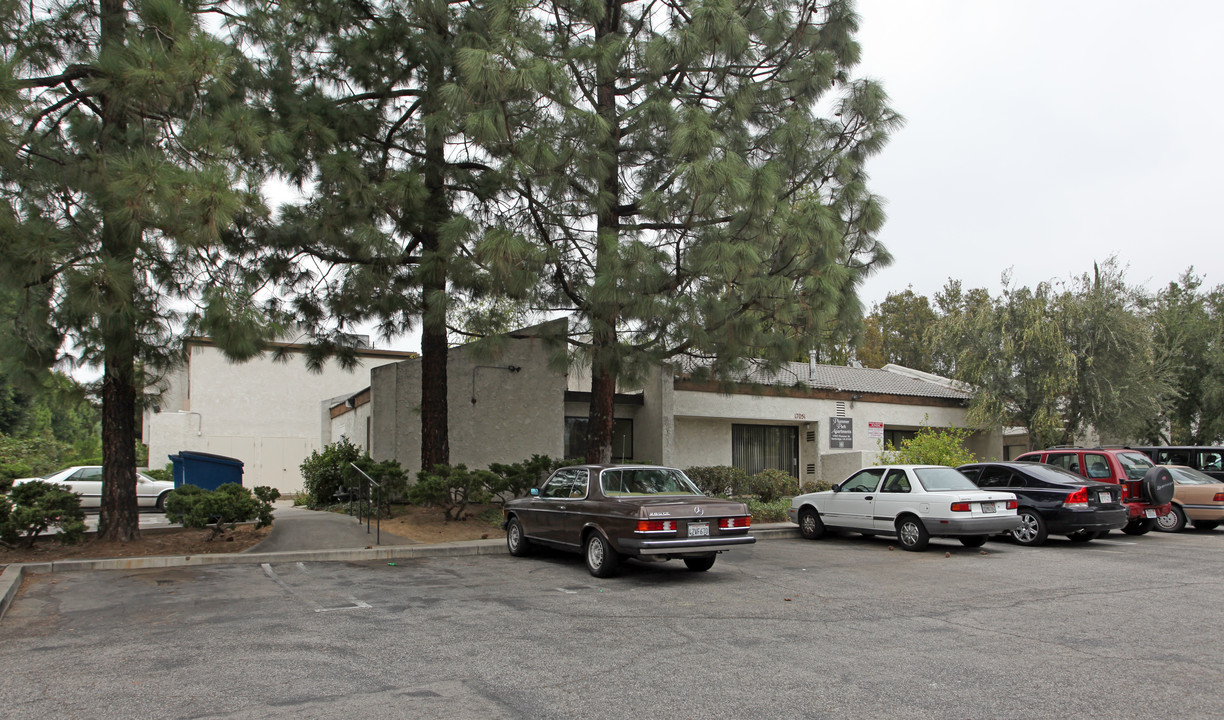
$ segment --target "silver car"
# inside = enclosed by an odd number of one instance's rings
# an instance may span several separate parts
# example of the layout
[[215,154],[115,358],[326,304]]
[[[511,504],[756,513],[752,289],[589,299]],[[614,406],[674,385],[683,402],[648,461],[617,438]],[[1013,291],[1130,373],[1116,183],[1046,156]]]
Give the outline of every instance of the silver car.
[[[102,489],[102,466],[74,466],[50,474],[40,478],[28,478],[15,480],[14,485],[37,480],[57,485],[76,493],[81,497],[81,508],[100,508]],[[160,511],[164,510],[164,502],[169,492],[174,489],[174,483],[169,481],[158,481],[138,472],[136,479],[137,505],[142,508],[151,508]]]

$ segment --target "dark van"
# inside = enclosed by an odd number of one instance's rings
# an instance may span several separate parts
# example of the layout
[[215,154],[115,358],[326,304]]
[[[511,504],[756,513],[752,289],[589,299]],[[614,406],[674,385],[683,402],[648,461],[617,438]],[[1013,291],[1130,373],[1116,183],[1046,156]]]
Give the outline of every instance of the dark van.
[[1224,482],[1224,447],[1214,446],[1157,446],[1135,447],[1129,448],[1142,452],[1158,465],[1181,465],[1193,468]]

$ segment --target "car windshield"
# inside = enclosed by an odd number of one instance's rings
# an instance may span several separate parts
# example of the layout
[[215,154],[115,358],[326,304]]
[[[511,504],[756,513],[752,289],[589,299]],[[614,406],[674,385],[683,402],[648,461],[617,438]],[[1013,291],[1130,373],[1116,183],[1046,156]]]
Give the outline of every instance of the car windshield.
[[1169,470],[1177,484],[1192,485],[1207,485],[1220,483],[1220,481],[1212,477],[1201,472],[1188,467],[1168,467]]
[[1123,452],[1116,455],[1123,467],[1128,479],[1135,480],[1141,480],[1144,476],[1147,470],[1155,465],[1146,455],[1136,452]]
[[930,492],[972,490],[979,489],[970,479],[957,470],[949,467],[929,467],[915,469],[914,472],[924,489]]
[[600,478],[601,486],[604,495],[610,497],[619,497],[657,495],[702,495],[700,491],[681,471],[668,468],[620,468],[602,471]]

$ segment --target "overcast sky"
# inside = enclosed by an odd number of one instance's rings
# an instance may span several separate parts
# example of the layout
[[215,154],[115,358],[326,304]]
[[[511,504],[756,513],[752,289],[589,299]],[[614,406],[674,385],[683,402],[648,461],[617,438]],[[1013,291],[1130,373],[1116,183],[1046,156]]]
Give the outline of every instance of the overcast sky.
[[861,293],[865,308],[906,287],[931,297],[950,277],[998,293],[1001,273],[1012,267],[1014,282],[1024,286],[1092,271],[1092,263],[1116,254],[1132,283],[1158,290],[1192,264],[1209,286],[1224,284],[1224,253],[1219,246],[1224,164],[1224,2],[1179,0],[1157,3],[1128,0],[857,0],[863,56],[859,74],[880,81],[907,122],[870,166],[871,190],[887,199],[888,222],[880,236],[896,262],[867,281]]

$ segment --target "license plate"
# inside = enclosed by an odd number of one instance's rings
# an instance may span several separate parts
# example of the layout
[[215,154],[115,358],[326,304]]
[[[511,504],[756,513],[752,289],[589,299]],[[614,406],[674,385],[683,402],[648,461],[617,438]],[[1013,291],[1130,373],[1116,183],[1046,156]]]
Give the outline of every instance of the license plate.
[[690,523],[688,526],[688,537],[710,536],[709,527],[709,523]]
[[981,502],[981,508],[983,513],[996,513],[996,506],[994,502]]
[[1107,491],[1103,491],[1099,493],[1099,502],[1102,504],[1109,504],[1112,502],[1112,498],[1111,494]]
[[1144,516],[1147,518],[1157,518],[1157,512],[1153,509],[1146,509],[1144,512]]

